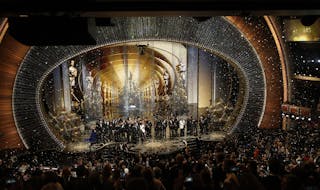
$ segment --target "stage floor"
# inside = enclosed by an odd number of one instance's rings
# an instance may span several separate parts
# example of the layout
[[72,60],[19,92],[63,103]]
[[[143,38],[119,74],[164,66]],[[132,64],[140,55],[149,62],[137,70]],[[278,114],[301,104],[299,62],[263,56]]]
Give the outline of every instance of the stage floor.
[[[129,143],[127,145],[128,149],[123,151],[127,151],[128,153],[132,153],[139,154],[137,153],[150,154],[170,154],[181,150],[185,148],[190,141],[197,139],[201,141],[212,142],[216,142],[223,141],[226,136],[226,133],[221,131],[216,131],[209,134],[198,136],[177,137],[168,139],[158,140],[153,140],[149,139],[143,142],[139,142],[135,144]],[[77,142],[75,143],[70,143],[66,145],[65,151],[72,152],[83,152],[96,151],[110,146],[123,144],[126,142],[112,142],[102,143],[104,142],[92,144],[88,142]]]
[[222,141],[224,140],[226,136],[226,132],[221,131],[217,131],[212,133],[204,135],[203,135],[199,137],[199,140],[204,141]]

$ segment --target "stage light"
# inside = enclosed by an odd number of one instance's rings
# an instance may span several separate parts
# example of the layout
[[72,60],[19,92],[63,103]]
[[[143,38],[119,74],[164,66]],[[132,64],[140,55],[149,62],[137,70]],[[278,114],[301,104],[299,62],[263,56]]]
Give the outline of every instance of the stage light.
[[30,16],[28,15],[22,14],[20,15],[19,16],[19,17],[24,18],[26,18]]
[[309,26],[313,25],[318,18],[317,16],[303,16],[301,19],[301,23],[305,26]]
[[137,45],[137,46],[139,50],[139,55],[144,55],[145,54],[145,50],[147,46],[148,45]]
[[136,105],[130,105],[129,108],[136,108]]
[[311,121],[311,118],[308,118],[308,121]]

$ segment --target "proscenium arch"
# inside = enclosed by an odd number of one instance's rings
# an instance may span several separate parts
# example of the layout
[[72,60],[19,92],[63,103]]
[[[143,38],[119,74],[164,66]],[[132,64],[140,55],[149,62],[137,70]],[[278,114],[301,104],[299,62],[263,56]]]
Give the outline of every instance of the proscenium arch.
[[112,18],[113,27],[98,27],[97,30],[96,40],[98,45],[94,46],[50,46],[32,47],[23,61],[16,76],[14,87],[13,99],[14,117],[16,125],[26,147],[27,148],[35,147],[44,148],[63,148],[62,142],[56,138],[48,127],[41,111],[40,98],[40,92],[42,84],[47,75],[57,66],[69,59],[93,49],[105,46],[128,42],[158,40],[190,44],[201,49],[206,49],[225,59],[229,62],[235,63],[243,73],[245,80],[245,96],[242,107],[234,127],[231,131],[240,130],[252,127],[257,127],[264,109],[265,91],[265,83],[264,74],[259,57],[252,46],[236,27],[231,24],[223,17],[214,17],[204,22],[199,22],[191,17],[126,17],[124,18]]

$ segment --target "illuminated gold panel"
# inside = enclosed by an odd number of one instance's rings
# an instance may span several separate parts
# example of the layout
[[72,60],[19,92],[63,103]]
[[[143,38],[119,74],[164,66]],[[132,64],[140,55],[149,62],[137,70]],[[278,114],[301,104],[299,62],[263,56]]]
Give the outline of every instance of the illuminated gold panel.
[[287,41],[302,41],[300,42],[309,41],[320,41],[320,19],[316,20],[315,23],[310,26],[305,26],[301,23],[300,19],[292,19],[284,21],[286,38]]

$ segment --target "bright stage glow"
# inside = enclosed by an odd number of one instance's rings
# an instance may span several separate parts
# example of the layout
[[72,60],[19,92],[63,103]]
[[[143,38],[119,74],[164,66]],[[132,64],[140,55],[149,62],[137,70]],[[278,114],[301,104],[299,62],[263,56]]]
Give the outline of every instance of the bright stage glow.
[[[136,45],[128,43],[115,46],[107,46],[96,49],[71,59],[67,62],[59,66],[49,75],[44,84],[43,98],[45,101],[48,118],[52,123],[51,130],[56,131],[64,141],[70,142],[73,150],[83,150],[88,149],[88,143],[99,143],[104,139],[98,135],[99,127],[103,125],[107,128],[112,127],[105,123],[117,123],[115,127],[121,126],[126,127],[134,122],[141,127],[142,132],[152,134],[161,138],[170,138],[170,136],[187,136],[183,130],[174,132],[173,128],[162,128],[162,132],[147,129],[157,115],[164,123],[165,118],[187,119],[192,117],[200,120],[205,116],[213,123],[217,122],[222,127],[230,127],[235,121],[235,117],[230,116],[240,111],[234,107],[242,104],[242,99],[239,94],[240,89],[238,85],[239,75],[235,65],[207,51],[191,46],[170,42],[149,42],[149,46],[144,47],[144,54],[139,54],[139,49]],[[114,134],[107,138],[119,141],[125,138],[129,141],[137,141],[137,136],[129,134],[124,135],[122,131],[112,130],[119,135]],[[161,142],[145,144],[144,149],[167,149]],[[94,61],[87,62],[85,61],[95,55]],[[189,103],[190,95],[196,102]],[[213,130],[213,126],[209,126],[210,130]],[[191,56],[195,59],[186,59]],[[190,131],[191,135],[196,135]]]
[[136,108],[136,105],[130,105],[129,108]]

